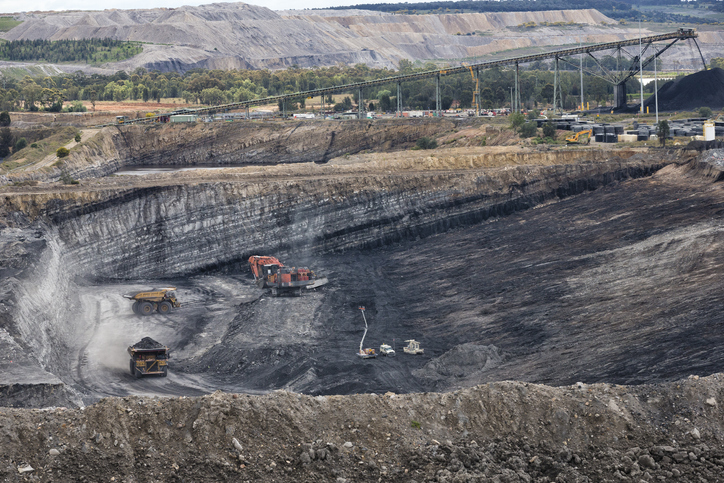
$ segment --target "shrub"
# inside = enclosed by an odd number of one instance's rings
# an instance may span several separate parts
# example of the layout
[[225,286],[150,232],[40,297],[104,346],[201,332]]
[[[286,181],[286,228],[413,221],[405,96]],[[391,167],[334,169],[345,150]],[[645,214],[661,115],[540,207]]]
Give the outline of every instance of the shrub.
[[528,122],[520,126],[520,136],[523,138],[529,138],[535,136],[537,133],[537,125],[532,122]]
[[540,114],[540,112],[539,111],[534,109],[534,110],[529,111],[527,115],[527,119],[530,121],[532,121],[538,118]]
[[550,121],[547,122],[542,125],[542,129],[544,137],[549,137],[553,139],[557,138],[556,137],[556,126]]
[[63,158],[68,156],[69,155],[69,151],[67,148],[63,147],[59,148],[58,148],[56,152],[56,156],[59,158]]
[[416,147],[419,149],[434,149],[438,147],[437,141],[428,137],[423,137],[418,139],[416,143]]
[[483,137],[483,138],[480,145],[484,147],[487,145],[487,137]]
[[660,142],[662,146],[665,146],[666,139],[670,133],[670,127],[667,120],[661,120],[657,126],[657,133]]
[[710,118],[712,115],[712,110],[708,107],[701,107],[698,112],[699,112],[699,117],[701,117]]
[[414,420],[412,420],[411,423],[411,427],[417,429],[421,429],[421,427],[420,423]]
[[32,148],[38,148],[38,144],[37,143],[33,143],[29,146]]
[[11,120],[8,111],[4,111],[0,112],[0,127],[5,127],[10,125],[11,124]]
[[66,107],[67,112],[87,112],[87,109],[81,101],[73,101],[70,106]]
[[14,148],[14,152],[17,152],[23,149],[27,146],[27,142],[25,138],[21,137],[22,138],[19,138],[15,144]]
[[76,180],[71,177],[67,172],[63,172],[61,175],[60,180],[63,184],[71,184],[75,185],[80,183]]
[[74,138],[75,142],[80,143],[81,141],[81,134],[77,132]]
[[512,128],[517,131],[524,123],[525,121],[525,117],[520,113],[513,113],[510,117],[511,128]]

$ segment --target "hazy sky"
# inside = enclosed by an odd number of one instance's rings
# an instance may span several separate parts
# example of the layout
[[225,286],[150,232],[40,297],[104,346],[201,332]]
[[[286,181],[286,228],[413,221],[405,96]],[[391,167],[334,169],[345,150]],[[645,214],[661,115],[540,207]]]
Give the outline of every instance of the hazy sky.
[[[10,13],[27,11],[72,10],[99,10],[115,8],[122,9],[143,9],[159,7],[178,7],[184,5],[198,5],[214,3],[227,3],[200,0],[73,0],[0,0],[0,13]],[[319,8],[333,6],[343,6],[364,3],[393,3],[394,0],[257,0],[244,3],[262,6],[275,10],[314,8]]]

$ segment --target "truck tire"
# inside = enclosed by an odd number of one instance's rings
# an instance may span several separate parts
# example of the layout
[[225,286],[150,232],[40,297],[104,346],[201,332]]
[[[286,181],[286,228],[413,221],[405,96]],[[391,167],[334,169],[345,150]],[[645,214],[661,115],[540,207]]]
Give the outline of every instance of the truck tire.
[[154,312],[154,307],[152,303],[145,301],[144,302],[140,302],[138,309],[139,314],[146,316],[150,315]]
[[162,301],[158,306],[158,312],[162,314],[166,314],[170,313],[172,307],[171,303],[167,301]]
[[133,360],[130,360],[130,374],[133,376],[135,376],[136,368],[135,370],[135,365]]
[[162,372],[161,377],[167,377],[168,373],[168,367],[164,367]]
[[139,303],[138,301],[134,301],[133,306],[132,304],[132,309],[134,313],[134,314],[139,315],[138,309]]
[[135,369],[134,373],[134,377],[137,379],[141,378],[143,374],[142,375],[141,371],[136,368],[133,369]]

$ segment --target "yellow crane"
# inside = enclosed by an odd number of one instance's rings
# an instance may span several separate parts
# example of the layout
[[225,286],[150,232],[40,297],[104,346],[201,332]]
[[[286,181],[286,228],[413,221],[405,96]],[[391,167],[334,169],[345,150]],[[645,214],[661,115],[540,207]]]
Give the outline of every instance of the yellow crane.
[[476,116],[479,111],[479,105],[477,97],[477,92],[479,92],[479,80],[474,74],[472,66],[467,65],[463,64],[463,65],[467,66],[470,70],[472,79],[475,85],[473,93],[473,104],[475,107]]

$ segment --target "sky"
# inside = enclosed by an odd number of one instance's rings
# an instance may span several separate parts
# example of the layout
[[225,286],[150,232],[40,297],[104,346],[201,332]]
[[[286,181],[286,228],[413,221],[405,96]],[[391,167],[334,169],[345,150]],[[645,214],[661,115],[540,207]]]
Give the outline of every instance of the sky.
[[[162,7],[178,7],[184,5],[200,5],[214,3],[228,3],[210,0],[78,0],[0,0],[0,14],[31,11],[70,10],[100,10],[116,8],[121,9],[142,9]],[[344,6],[365,3],[394,3],[394,0],[253,0],[244,2],[277,10],[315,8],[321,8],[333,6]]]

